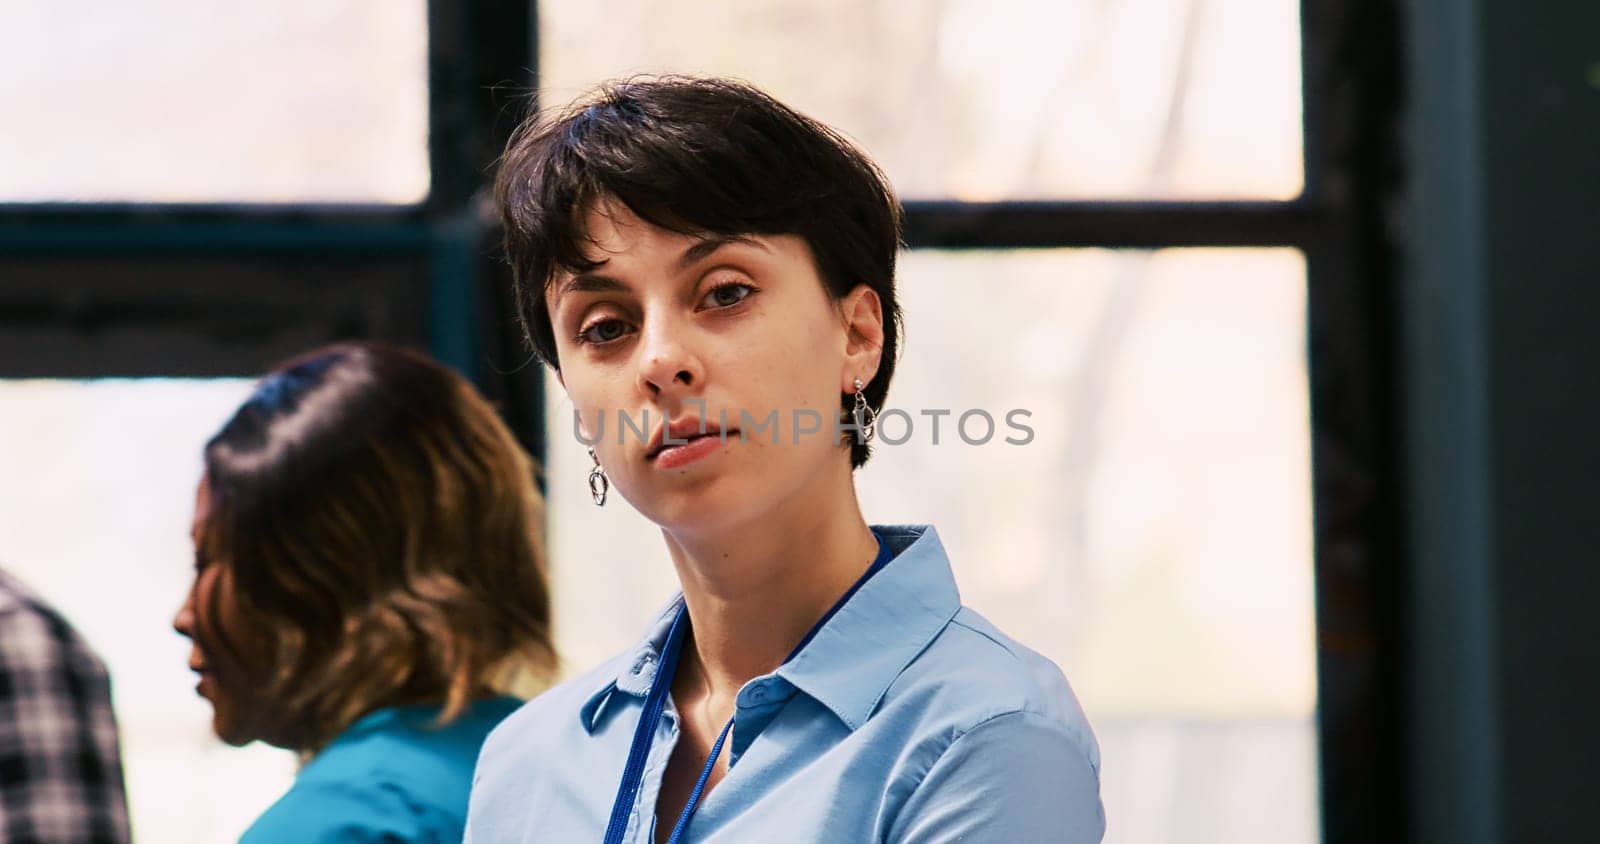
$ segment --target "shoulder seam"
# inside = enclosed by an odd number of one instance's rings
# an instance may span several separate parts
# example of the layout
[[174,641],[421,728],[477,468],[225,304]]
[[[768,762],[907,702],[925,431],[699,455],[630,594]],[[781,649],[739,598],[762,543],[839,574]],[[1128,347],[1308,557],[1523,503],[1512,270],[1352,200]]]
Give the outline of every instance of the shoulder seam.
[[1069,726],[1060,723],[1041,713],[1025,709],[1012,709],[990,715],[955,734],[939,754],[939,760],[962,738],[984,727],[1006,718],[1017,716],[1031,717],[1051,731],[1056,732],[1063,736],[1091,769],[1098,775],[1100,767],[1085,749],[1081,736]]
[[986,639],[1004,651],[1015,660],[1021,662],[1021,657],[1010,645],[987,632],[965,622],[961,617],[961,611],[969,609],[963,605],[952,618],[949,622]]
[[1016,716],[1032,716],[1063,736],[1070,743],[1074,750],[1098,777],[1099,767],[1085,750],[1081,741],[1070,729],[1051,720],[1042,714],[1021,709],[1008,709],[988,715],[967,727],[956,732],[938,751],[926,768],[917,775],[912,791],[914,793],[921,788],[935,768],[941,763],[962,738],[998,721]]

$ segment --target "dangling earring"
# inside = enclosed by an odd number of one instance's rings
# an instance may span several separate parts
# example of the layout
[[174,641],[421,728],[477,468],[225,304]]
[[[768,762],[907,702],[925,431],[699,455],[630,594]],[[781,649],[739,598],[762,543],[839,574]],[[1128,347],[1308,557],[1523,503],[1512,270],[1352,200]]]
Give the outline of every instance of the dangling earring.
[[588,483],[592,498],[596,506],[604,506],[609,488],[609,480],[599,463],[598,458],[593,449],[589,447],[588,452],[594,462],[594,466],[588,476]]
[[864,384],[858,377],[854,382],[855,391],[854,398],[855,402],[852,413],[861,443],[872,441],[875,435],[875,427],[877,412],[868,405],[863,393]]

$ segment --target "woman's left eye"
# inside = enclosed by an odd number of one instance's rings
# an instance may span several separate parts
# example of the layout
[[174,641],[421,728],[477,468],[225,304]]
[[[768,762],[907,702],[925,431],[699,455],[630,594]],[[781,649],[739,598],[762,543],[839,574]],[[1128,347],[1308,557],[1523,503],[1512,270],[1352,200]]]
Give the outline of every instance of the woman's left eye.
[[704,306],[717,308],[735,305],[744,300],[750,293],[754,292],[754,288],[746,284],[735,282],[720,284],[708,292],[702,302]]

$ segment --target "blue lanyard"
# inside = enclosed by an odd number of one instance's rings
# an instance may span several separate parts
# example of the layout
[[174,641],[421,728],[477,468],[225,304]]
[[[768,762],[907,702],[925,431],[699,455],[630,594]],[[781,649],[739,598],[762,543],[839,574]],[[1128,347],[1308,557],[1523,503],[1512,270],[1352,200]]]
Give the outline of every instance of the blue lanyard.
[[[605,844],[621,844],[642,781],[643,771],[653,739],[655,727],[661,717],[671,686],[689,624],[686,605],[680,604],[668,633],[656,674],[646,697],[644,708],[634,734],[628,758],[611,813],[604,840]],[[867,581],[890,561],[891,555],[885,542],[873,531],[878,543],[878,552],[871,566],[807,633],[784,661],[792,661],[825,625]],[[731,718],[717,738],[701,773],[673,829],[668,844],[677,844],[687,827],[734,722]]]

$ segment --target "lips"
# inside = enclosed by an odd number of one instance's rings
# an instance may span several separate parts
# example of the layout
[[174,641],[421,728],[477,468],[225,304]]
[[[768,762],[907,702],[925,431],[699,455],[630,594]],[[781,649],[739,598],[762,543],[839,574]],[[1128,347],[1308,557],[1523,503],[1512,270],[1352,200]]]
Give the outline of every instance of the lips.
[[203,698],[211,699],[214,686],[213,674],[203,665],[198,665],[190,662],[189,668],[196,673],[197,677],[195,692]]
[[[652,460],[665,448],[684,445],[688,441],[692,441],[701,437],[720,436],[724,433],[721,428],[707,420],[703,420],[699,417],[690,417],[657,429],[651,439],[645,456],[647,460]],[[665,441],[667,433],[674,442],[669,443]],[[727,432],[729,436],[737,432],[737,428]],[[700,430],[703,423],[706,430]]]

